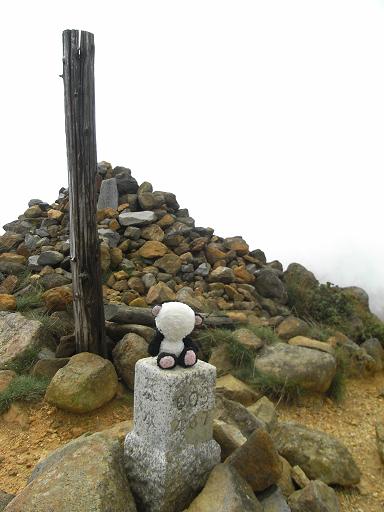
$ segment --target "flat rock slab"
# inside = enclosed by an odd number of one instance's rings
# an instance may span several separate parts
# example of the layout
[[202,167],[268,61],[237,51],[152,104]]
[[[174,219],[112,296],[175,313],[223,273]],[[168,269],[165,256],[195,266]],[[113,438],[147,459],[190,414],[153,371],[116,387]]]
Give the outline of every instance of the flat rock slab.
[[107,208],[111,208],[116,210],[118,207],[118,192],[116,178],[111,178],[102,181],[97,206],[97,210],[99,210]]
[[176,367],[171,370],[162,370],[157,366],[156,358],[146,358],[137,362],[135,369],[134,430],[127,435],[125,442],[125,462],[131,487],[139,507],[147,512],[182,512],[205,483],[209,473],[215,465],[220,462],[220,447],[212,438],[215,399],[214,394],[216,372],[214,367],[202,361],[198,361],[194,367],[186,369]]

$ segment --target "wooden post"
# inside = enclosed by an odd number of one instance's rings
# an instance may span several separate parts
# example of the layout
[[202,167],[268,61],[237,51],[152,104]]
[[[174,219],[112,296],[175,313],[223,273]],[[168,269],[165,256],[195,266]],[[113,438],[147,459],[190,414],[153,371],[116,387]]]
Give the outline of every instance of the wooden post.
[[65,111],[65,118],[70,204],[70,234],[71,264],[73,288],[76,346],[77,353],[87,351],[107,357],[100,263],[100,252],[96,219],[96,187],[95,183],[97,166],[95,117],[94,60],[94,35],[82,30],[79,41],[79,30],[64,30],[63,35],[63,68]]

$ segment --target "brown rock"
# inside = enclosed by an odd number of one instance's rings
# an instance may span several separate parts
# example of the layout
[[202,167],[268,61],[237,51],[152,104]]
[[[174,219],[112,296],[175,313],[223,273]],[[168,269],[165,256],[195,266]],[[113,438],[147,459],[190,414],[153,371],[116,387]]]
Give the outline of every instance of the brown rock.
[[204,248],[207,242],[207,238],[203,237],[197,237],[199,238],[195,238],[190,244],[190,250],[192,253],[202,251]]
[[162,243],[158,241],[146,241],[140,248],[138,252],[141,257],[150,259],[154,258],[158,258],[164,256],[168,250],[166,246]]
[[271,431],[277,424],[278,418],[275,405],[266,397],[264,396],[251,405],[247,408],[254,416],[260,420],[265,424],[268,431]]
[[42,216],[42,212],[41,208],[37,205],[33,205],[24,212],[24,216],[29,219],[30,218],[37,218]]
[[161,227],[168,227],[172,225],[175,221],[175,218],[170,214],[166,214],[156,222]]
[[157,224],[153,224],[143,228],[141,232],[141,237],[146,240],[163,242],[162,241],[164,240],[165,234],[162,228]]
[[53,209],[49,209],[47,213],[48,217],[49,218],[54,220],[61,221],[64,215],[65,214],[61,211]]
[[70,358],[51,358],[49,359],[42,359],[37,362],[32,369],[31,373],[35,376],[40,377],[44,377],[52,379],[58,370],[63,367],[69,362]]
[[170,253],[155,261],[155,266],[160,269],[167,273],[174,275],[180,270],[182,264],[180,258],[180,257],[173,253]]
[[145,299],[141,297],[138,297],[129,302],[129,305],[135,307],[140,307],[144,308],[147,307],[147,303]]
[[147,304],[162,303],[166,301],[171,301],[175,300],[176,296],[172,289],[170,289],[164,282],[159,282],[151,287],[148,291],[146,298]]
[[217,244],[213,243],[211,243],[206,247],[205,251],[208,262],[212,265],[216,262],[220,260],[224,260],[225,262],[226,257],[226,253],[222,250],[220,248]]
[[113,361],[119,376],[122,378],[127,385],[129,389],[134,390],[135,365],[138,360],[142,358],[148,357],[148,345],[144,338],[134,333],[126,334],[123,339],[117,343],[112,353],[113,357]]
[[137,292],[141,295],[144,295],[146,290],[143,282],[141,278],[139,277],[132,277],[128,280],[128,284],[129,288]]
[[29,428],[30,420],[27,413],[24,409],[21,404],[17,403],[12,403],[9,408],[6,412],[2,414],[2,418],[5,423],[12,425],[17,424],[22,430],[26,430]]
[[45,304],[46,308],[50,311],[65,311],[68,305],[72,304],[73,300],[72,289],[66,286],[63,286],[50,289],[43,293],[42,298]]
[[255,281],[255,277],[244,267],[246,266],[238,266],[233,269],[235,276],[243,282],[246,283],[251,284]]
[[292,480],[291,473],[292,468],[288,461],[284,457],[279,456],[282,463],[282,474],[277,483],[278,486],[281,490],[283,494],[286,498],[290,496],[296,489]]
[[292,512],[305,512],[309,511],[314,512],[339,512],[340,510],[337,496],[334,490],[319,480],[311,481],[304,489],[295,492],[289,497],[288,502]]
[[236,251],[235,252],[239,255],[244,255],[248,253],[249,251],[249,247],[247,243],[240,237],[233,237],[229,238],[224,239],[224,247],[230,250]]
[[300,468],[301,467],[297,465],[291,468],[291,476],[293,480],[300,489],[302,489],[307,486],[310,482],[310,480],[306,475],[302,469]]
[[0,294],[0,311],[15,311],[17,306],[15,297],[13,295],[7,294]]
[[121,227],[117,219],[113,219],[109,222],[108,226],[112,231],[116,231]]
[[15,264],[25,265],[26,263],[26,257],[22,255],[15,253],[2,253],[4,254],[0,254],[0,261],[11,263],[17,263]]
[[309,327],[307,323],[300,319],[292,316],[288,317],[279,324],[276,330],[278,336],[285,340],[287,340],[296,336],[306,336],[309,331]]
[[[119,213],[118,211],[112,208],[105,208],[97,211],[97,221],[100,222],[105,219],[114,219],[118,217]],[[124,206],[126,205],[121,205]]]
[[112,248],[110,251],[110,263],[112,267],[112,268],[116,268],[122,262],[123,258],[123,252],[121,248],[119,248],[115,247],[117,248]]
[[229,354],[227,346],[223,344],[213,348],[211,355],[209,359],[209,363],[216,367],[217,375],[220,376],[230,373],[231,370],[233,370],[233,364]]
[[12,381],[17,375],[14,371],[10,370],[0,370],[0,393],[4,392]]
[[234,331],[233,334],[238,343],[247,349],[253,350],[257,350],[264,346],[264,342],[255,334],[249,329],[245,328],[239,328]]
[[249,386],[242,381],[238,379],[230,374],[221,377],[217,379],[216,386],[217,391],[223,394],[227,398],[238,402],[245,406],[247,406],[255,402],[259,397],[260,399],[260,395],[256,392]]
[[314,349],[329,353],[333,355],[335,354],[334,348],[328,343],[313,339],[303,336],[296,336],[289,339],[288,344],[293,345],[305,347]]
[[100,246],[100,263],[102,272],[106,272],[109,269],[111,262],[110,250],[108,246],[102,243]]
[[210,274],[209,279],[210,282],[217,282],[226,283],[228,284],[234,282],[235,278],[235,276],[232,269],[228,267],[223,266],[219,266],[213,270]]
[[278,481],[282,473],[282,464],[276,449],[270,436],[266,431],[259,429],[253,432],[245,443],[228,457],[225,463],[234,466],[240,474],[250,485],[254,491],[262,491]]

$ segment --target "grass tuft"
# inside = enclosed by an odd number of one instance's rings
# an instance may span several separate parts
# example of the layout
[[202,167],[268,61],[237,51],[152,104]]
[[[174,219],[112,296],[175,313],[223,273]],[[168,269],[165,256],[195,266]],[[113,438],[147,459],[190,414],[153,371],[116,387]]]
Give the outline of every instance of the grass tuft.
[[43,289],[38,285],[33,285],[28,293],[23,294],[16,297],[16,307],[17,311],[22,312],[27,312],[34,309],[41,307],[43,304],[42,297]]
[[12,380],[8,387],[4,391],[0,393],[0,414],[7,410],[14,401],[18,400],[29,401],[37,401],[43,397],[49,383],[49,379],[27,375],[19,375]]
[[7,364],[6,369],[12,370],[19,374],[27,373],[34,365],[38,360],[38,354],[41,349],[37,347],[33,347],[24,351],[24,352],[16,358],[18,359]]

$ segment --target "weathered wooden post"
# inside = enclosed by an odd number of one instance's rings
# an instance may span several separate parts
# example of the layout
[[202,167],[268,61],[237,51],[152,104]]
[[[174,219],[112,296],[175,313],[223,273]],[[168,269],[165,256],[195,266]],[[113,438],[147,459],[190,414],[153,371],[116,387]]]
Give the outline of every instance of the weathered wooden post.
[[101,280],[99,244],[96,220],[96,186],[95,182],[97,166],[95,115],[94,60],[94,37],[92,33],[82,31],[79,38],[79,30],[64,30],[63,35],[63,69],[65,108],[65,117],[70,205],[70,241],[75,323],[76,352],[90,351],[106,357],[105,326]]

